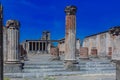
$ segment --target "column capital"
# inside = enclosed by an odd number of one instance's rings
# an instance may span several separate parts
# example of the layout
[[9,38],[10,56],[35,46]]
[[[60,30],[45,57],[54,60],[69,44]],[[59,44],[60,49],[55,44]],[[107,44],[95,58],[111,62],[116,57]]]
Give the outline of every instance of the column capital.
[[73,5],[69,6],[68,5],[65,9],[66,16],[67,15],[75,15],[77,11],[77,7]]
[[15,20],[8,20],[6,23],[6,27],[8,28],[12,28],[19,29],[20,24],[19,21]]
[[111,27],[113,28],[109,29],[109,33],[113,35],[111,36],[116,36],[120,35],[120,26],[114,26],[116,27]]

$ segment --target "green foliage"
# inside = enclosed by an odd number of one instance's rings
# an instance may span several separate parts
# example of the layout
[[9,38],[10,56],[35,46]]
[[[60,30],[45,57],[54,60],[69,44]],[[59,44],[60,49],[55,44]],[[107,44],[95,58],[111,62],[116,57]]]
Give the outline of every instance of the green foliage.
[[56,78],[51,76],[48,76],[43,79],[45,80],[56,80]]
[[11,80],[8,78],[4,78],[4,80]]

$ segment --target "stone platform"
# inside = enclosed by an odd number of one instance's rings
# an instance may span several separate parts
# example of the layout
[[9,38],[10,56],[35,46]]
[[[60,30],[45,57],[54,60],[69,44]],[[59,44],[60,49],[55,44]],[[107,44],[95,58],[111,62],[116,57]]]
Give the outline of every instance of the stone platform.
[[25,61],[24,69],[23,69],[22,73],[5,73],[4,76],[7,77],[11,78],[11,80],[26,80],[24,79],[31,80],[44,80],[44,78],[48,76],[52,76],[56,78],[56,80],[73,80],[75,78],[77,80],[115,80],[115,78],[116,68],[114,63],[110,62],[110,60],[103,58],[92,58],[89,60],[81,60],[78,58],[79,65],[80,67],[80,71],[68,71],[64,69],[64,55],[60,56],[61,58],[61,60],[59,61],[53,61],[51,60],[51,56],[48,54],[42,54],[38,55],[28,55],[29,59],[29,61]]

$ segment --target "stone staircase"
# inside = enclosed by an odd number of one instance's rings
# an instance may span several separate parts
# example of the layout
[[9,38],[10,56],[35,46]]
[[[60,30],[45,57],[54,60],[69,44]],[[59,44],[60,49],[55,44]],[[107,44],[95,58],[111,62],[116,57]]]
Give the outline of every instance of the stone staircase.
[[77,75],[115,75],[116,71],[116,69],[115,64],[110,62],[110,60],[106,59],[96,59],[98,58],[94,59],[95,58],[88,60],[80,60],[79,58],[78,62],[79,62],[78,66],[80,66],[80,71],[66,71],[64,68],[64,61],[60,60],[62,61],[53,61],[47,60],[49,61],[44,61],[45,57],[41,57],[43,58],[43,61],[39,60],[41,59],[34,58],[34,59],[29,61],[25,61],[24,69],[23,69],[21,73],[7,73],[3,74],[7,77],[12,78],[37,78],[47,76],[62,76]]

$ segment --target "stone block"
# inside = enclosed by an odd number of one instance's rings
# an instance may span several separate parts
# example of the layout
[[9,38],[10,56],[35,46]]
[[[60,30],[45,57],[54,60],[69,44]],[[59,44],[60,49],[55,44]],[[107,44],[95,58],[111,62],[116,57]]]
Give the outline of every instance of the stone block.
[[12,64],[8,63],[10,64],[4,64],[4,72],[7,73],[11,73],[22,72],[22,66],[23,68],[22,64]]

